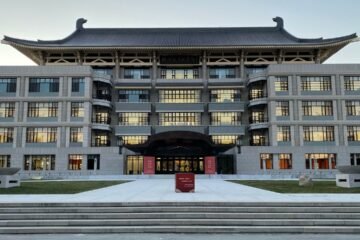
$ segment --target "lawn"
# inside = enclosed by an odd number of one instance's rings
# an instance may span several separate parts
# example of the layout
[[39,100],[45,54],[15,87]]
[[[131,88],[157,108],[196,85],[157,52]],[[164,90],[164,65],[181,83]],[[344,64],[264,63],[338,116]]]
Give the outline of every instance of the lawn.
[[72,194],[106,187],[124,183],[129,181],[43,181],[39,180],[41,181],[37,181],[27,182],[25,181],[21,182],[21,186],[12,188],[4,189],[0,189],[0,194]]
[[335,181],[313,181],[313,186],[302,187],[298,185],[298,181],[268,180],[232,180],[232,182],[262,189],[280,193],[360,193],[360,188],[343,188],[337,187]]

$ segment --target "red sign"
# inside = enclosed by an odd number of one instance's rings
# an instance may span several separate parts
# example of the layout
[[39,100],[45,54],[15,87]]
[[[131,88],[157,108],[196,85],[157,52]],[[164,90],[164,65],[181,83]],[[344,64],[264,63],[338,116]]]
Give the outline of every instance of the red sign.
[[206,156],[205,159],[205,174],[215,174],[216,172],[216,157],[214,156]]
[[151,156],[144,156],[143,161],[143,170],[144,174],[155,174],[155,157]]
[[195,190],[195,174],[193,173],[176,173],[175,176],[176,179],[175,184],[175,192],[179,193],[180,192],[194,192]]

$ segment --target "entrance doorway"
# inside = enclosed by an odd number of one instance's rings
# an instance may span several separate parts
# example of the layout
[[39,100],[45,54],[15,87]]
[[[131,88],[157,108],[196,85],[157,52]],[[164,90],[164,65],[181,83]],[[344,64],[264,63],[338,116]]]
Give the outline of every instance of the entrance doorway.
[[156,157],[155,160],[155,173],[158,174],[170,174],[179,173],[190,172],[199,174],[203,174],[204,172],[204,157],[202,156],[188,156],[180,157],[176,156],[170,157],[165,156],[167,157],[160,156],[162,157]]

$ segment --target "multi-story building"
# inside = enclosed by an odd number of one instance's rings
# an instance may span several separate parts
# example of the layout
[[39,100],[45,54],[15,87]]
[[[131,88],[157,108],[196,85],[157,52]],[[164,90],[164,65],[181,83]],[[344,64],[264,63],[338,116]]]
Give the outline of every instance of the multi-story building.
[[333,54],[357,38],[356,34],[332,39],[300,39],[288,33],[284,28],[282,18],[276,17],[276,27],[218,28],[98,29],[82,27],[86,20],[78,19],[75,32],[62,40],[48,41],[31,41],[5,37],[2,42],[12,46],[41,66],[18,67],[0,67],[0,167],[20,167],[23,176],[43,175],[47,177],[60,177],[96,174],[143,174],[144,158],[154,162],[155,174],[169,174],[179,172],[204,173],[207,158],[216,157],[216,169],[219,174],[292,174],[311,173],[321,176],[331,176],[336,170],[337,165],[360,165],[360,64],[321,64]]

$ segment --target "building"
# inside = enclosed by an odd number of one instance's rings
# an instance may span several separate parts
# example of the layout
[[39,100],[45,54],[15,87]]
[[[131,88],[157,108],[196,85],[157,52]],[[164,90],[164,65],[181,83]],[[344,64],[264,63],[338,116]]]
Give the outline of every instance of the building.
[[105,174],[143,174],[144,160],[154,162],[155,174],[168,174],[179,172],[205,173],[206,162],[216,158],[216,171],[220,174],[256,174],[297,175],[308,172],[321,177],[331,176],[336,170],[336,165],[360,165],[360,64],[320,64],[351,42],[358,40],[356,34],[330,39],[303,39],[295,37],[285,30],[283,20],[275,17],[276,27],[214,28],[95,29],[82,27],[86,20],[78,19],[75,32],[62,40],[48,41],[31,41],[4,36],[2,42],[17,49],[40,66],[24,66],[0,67],[0,167],[21,167],[23,177],[42,175],[50,178],[80,175]]

